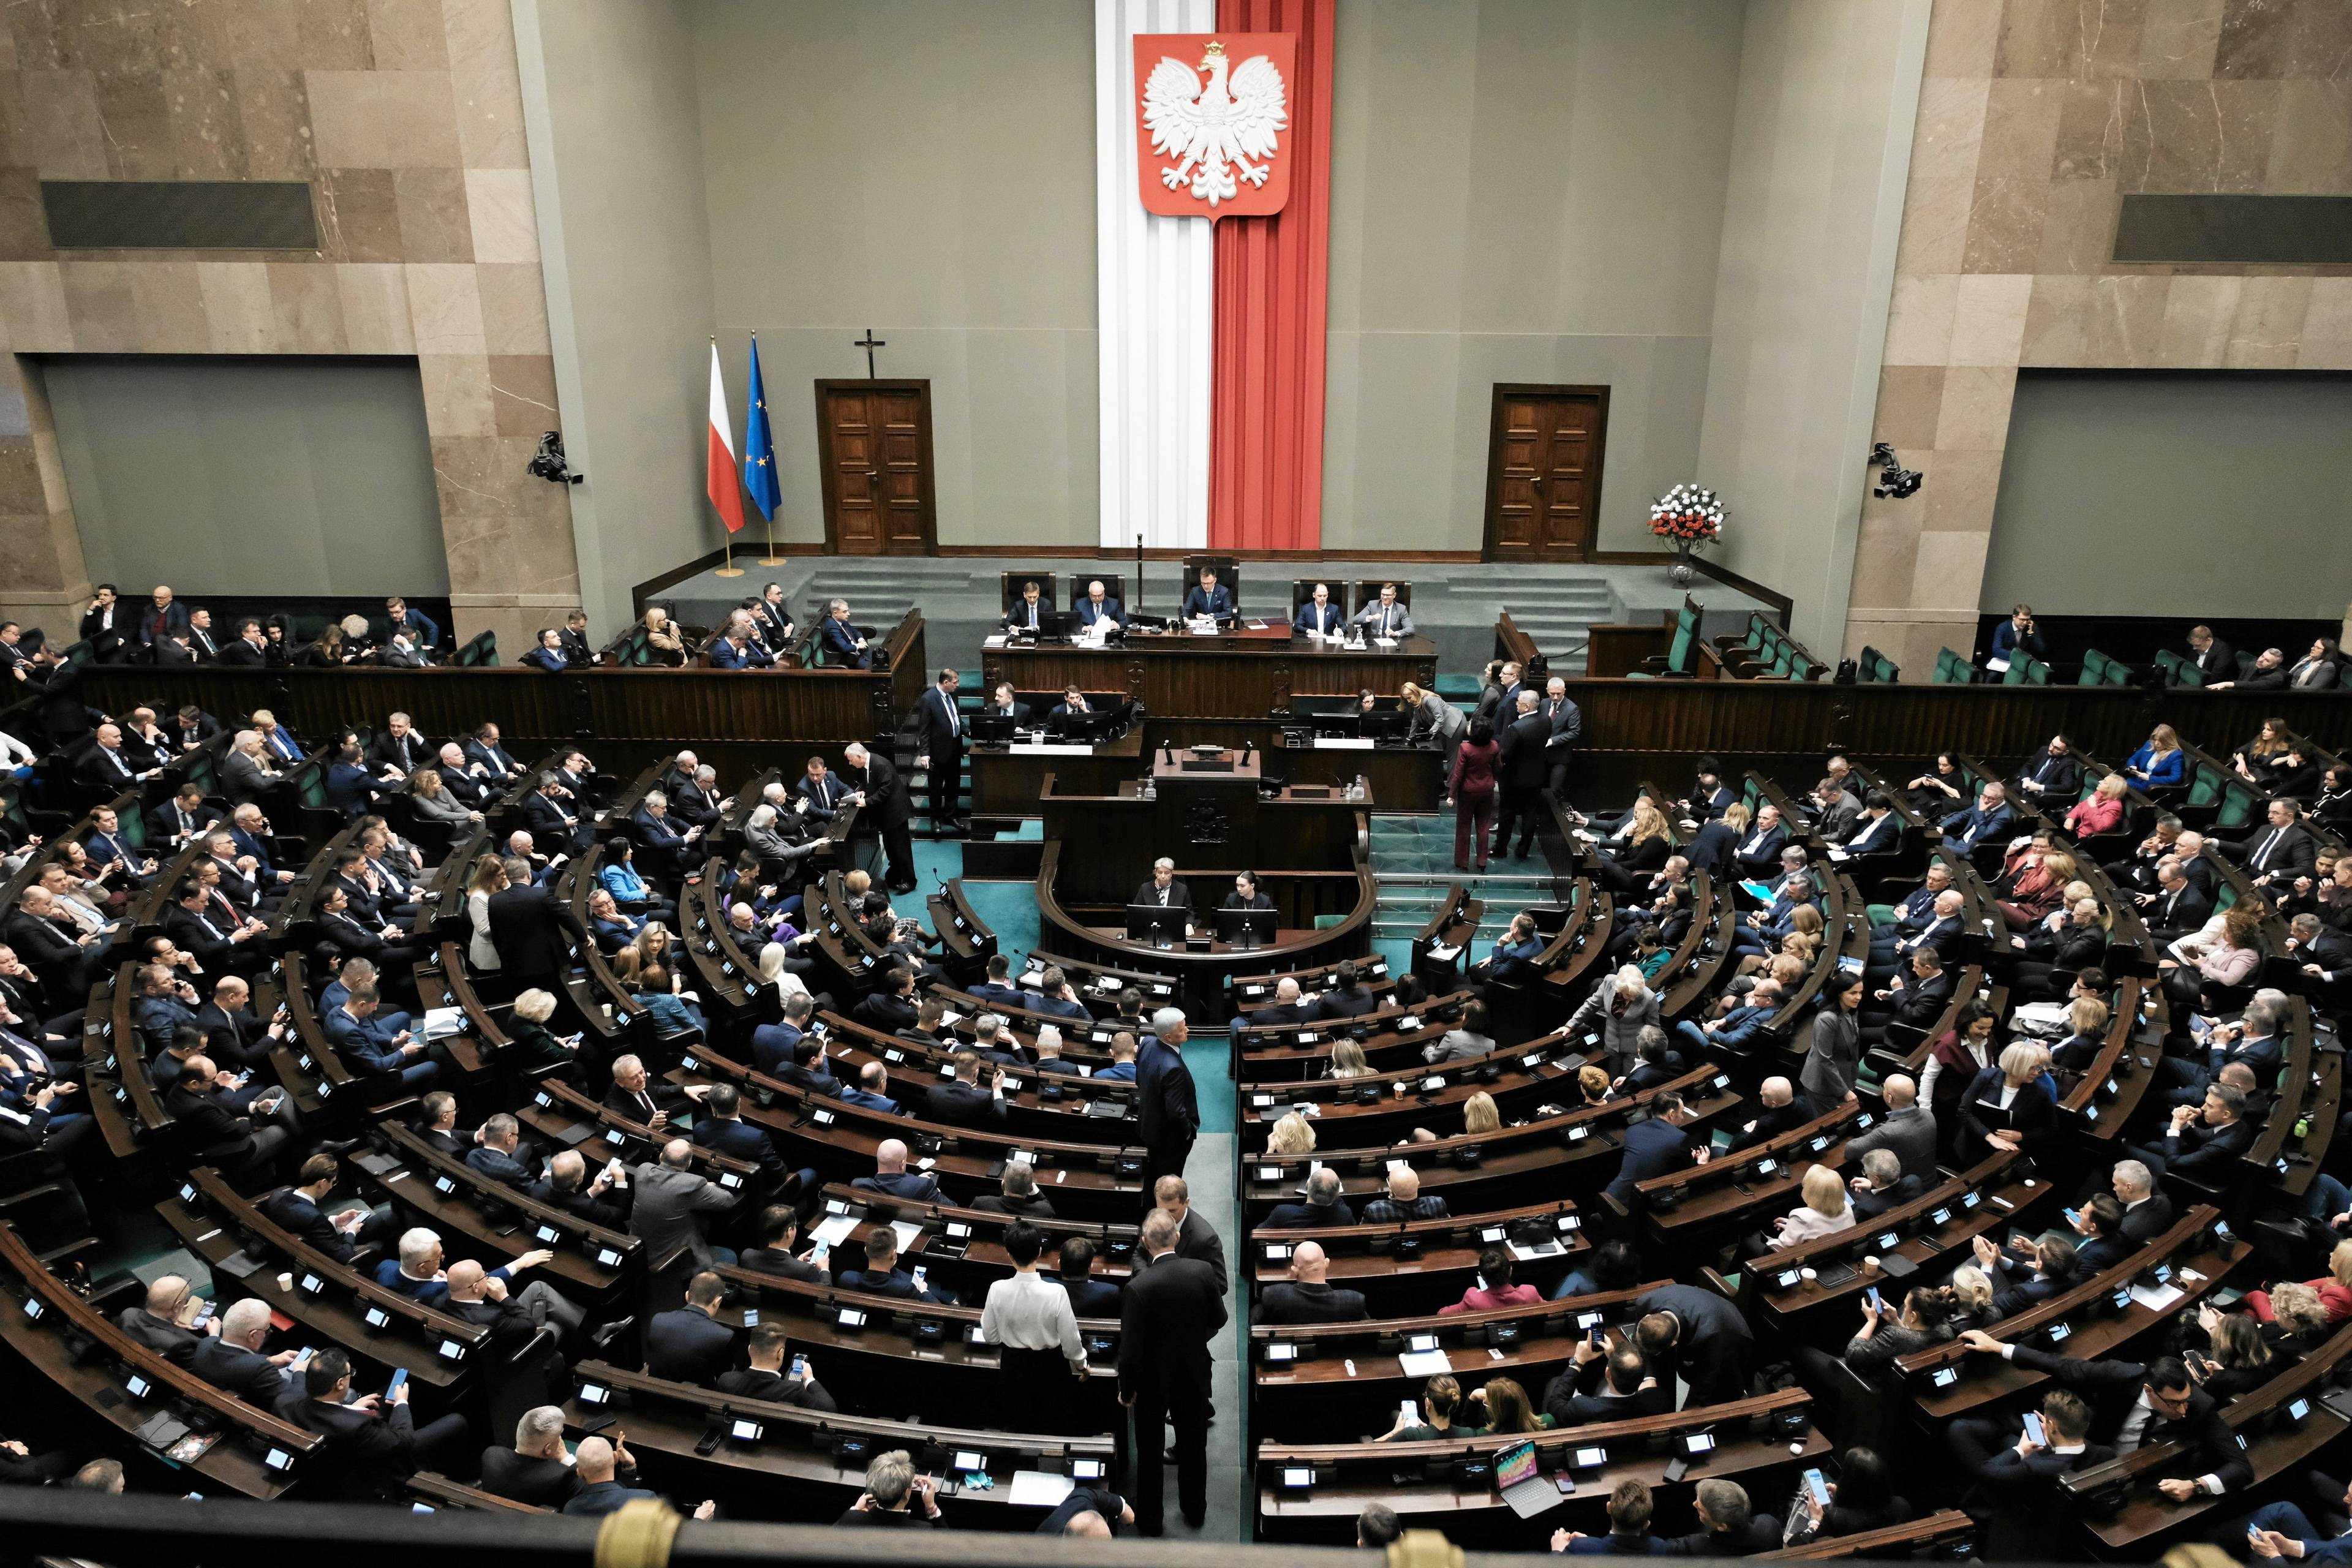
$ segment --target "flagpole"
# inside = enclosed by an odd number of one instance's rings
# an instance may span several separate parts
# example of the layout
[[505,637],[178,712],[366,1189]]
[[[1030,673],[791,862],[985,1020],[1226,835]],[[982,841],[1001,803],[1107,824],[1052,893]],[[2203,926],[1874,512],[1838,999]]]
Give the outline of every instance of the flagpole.
[[[726,415],[719,402],[715,332],[710,339],[713,352],[712,365],[712,425],[714,444],[722,441]],[[720,578],[739,577],[746,574],[732,563],[733,533],[730,530],[722,547],[723,562],[712,574]],[[735,470],[732,477],[739,487],[741,481],[740,472]],[[714,506],[719,505],[719,494],[715,490],[711,497]],[[729,454],[730,472],[734,470],[733,453]]]
[[768,567],[780,566],[787,563],[787,559],[776,554],[773,539],[772,518],[765,520],[765,524],[769,554],[761,558],[758,563]]

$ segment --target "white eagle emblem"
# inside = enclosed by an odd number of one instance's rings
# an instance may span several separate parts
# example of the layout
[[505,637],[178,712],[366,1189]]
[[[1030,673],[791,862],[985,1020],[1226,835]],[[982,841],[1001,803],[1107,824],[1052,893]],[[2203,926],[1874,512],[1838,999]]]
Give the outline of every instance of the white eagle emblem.
[[1268,178],[1278,132],[1287,126],[1285,83],[1274,62],[1263,54],[1251,57],[1230,72],[1222,42],[1208,43],[1200,68],[1209,72],[1205,86],[1181,60],[1164,56],[1152,69],[1143,90],[1143,120],[1152,138],[1153,153],[1177,158],[1177,163],[1160,171],[1162,184],[1173,190],[1190,181],[1191,195],[1213,207],[1238,194],[1236,176],[1262,188]]

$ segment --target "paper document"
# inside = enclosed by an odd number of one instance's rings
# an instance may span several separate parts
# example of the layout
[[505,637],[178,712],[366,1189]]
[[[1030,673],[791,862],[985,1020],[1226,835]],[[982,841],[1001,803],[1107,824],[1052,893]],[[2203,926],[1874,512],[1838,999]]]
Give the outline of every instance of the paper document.
[[2131,1287],[2130,1295],[2133,1301],[2155,1312],[2163,1312],[2184,1299],[2185,1292],[2171,1284],[2153,1285],[2143,1284]]
[[1373,639],[1376,646],[1385,648],[1392,648],[1399,646],[1397,638],[1386,637],[1380,637]]
[[418,1037],[429,1042],[462,1032],[465,1026],[465,1014],[461,1007],[436,1007],[427,1009]]
[[983,647],[991,648],[1001,648],[1006,645],[1007,639],[1005,636],[1001,634],[986,637],[983,640]]
[[849,1215],[830,1215],[814,1226],[811,1233],[813,1241],[829,1246],[838,1246],[846,1240],[859,1223],[856,1216]]
[[893,1221],[891,1226],[896,1236],[899,1251],[904,1253],[909,1250],[923,1233],[923,1226],[919,1223],[905,1221]]
[[1368,737],[1334,737],[1324,736],[1315,738],[1313,744],[1315,750],[1371,750],[1375,748],[1375,740]]
[[1565,1254],[1566,1248],[1558,1242],[1547,1241],[1529,1246],[1525,1246],[1516,1242],[1508,1244],[1508,1250],[1514,1258],[1520,1261],[1556,1257]]
[[1408,1376],[1425,1377],[1449,1373],[1452,1369],[1448,1353],[1442,1350],[1405,1352],[1398,1357],[1402,1372]]
[[1066,1499],[1075,1484],[1071,1478],[1061,1474],[1028,1469],[1018,1469],[1014,1473],[1006,1500],[1013,1505],[1050,1509],[1057,1506]]

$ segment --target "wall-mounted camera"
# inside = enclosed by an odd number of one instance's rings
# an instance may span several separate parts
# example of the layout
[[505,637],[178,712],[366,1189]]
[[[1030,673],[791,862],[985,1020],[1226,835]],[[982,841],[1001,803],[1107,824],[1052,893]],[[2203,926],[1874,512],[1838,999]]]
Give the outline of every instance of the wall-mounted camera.
[[1879,441],[1870,449],[1869,461],[1881,465],[1880,480],[1873,487],[1872,495],[1880,498],[1904,499],[1915,494],[1922,486],[1925,478],[1920,471],[1903,469],[1890,444]]
[[528,471],[533,476],[551,483],[563,484],[577,484],[583,481],[585,475],[570,469],[560,431],[543,432],[534,456],[528,463]]

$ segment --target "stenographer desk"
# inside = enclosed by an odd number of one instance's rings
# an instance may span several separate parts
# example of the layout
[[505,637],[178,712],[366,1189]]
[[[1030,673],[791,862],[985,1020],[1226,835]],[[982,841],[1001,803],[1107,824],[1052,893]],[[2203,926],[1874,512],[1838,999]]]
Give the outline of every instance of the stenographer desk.
[[1166,747],[1207,742],[1257,751],[1265,776],[1295,784],[1342,787],[1362,775],[1383,812],[1435,812],[1444,788],[1443,750],[1433,743],[1303,737],[1304,744],[1288,744],[1282,720],[1168,720],[1153,716],[1117,738],[1089,744],[1027,734],[1012,744],[975,744],[969,752],[972,809],[984,816],[1040,816],[1046,778],[1055,778],[1065,792],[1108,795],[1142,774],[1145,755],[1158,756]]
[[1123,691],[1144,704],[1150,715],[1166,718],[1262,719],[1289,711],[1293,697],[1347,697],[1367,689],[1391,697],[1407,679],[1433,687],[1437,657],[1433,641],[1416,633],[1385,647],[1371,642],[1361,652],[1312,643],[1282,621],[1260,624],[1245,620],[1232,629],[1213,634],[1131,630],[1121,646],[1103,647],[1012,642],[982,648],[982,671],[989,687],[1008,679],[1020,690],[1058,690],[1072,683],[1088,691]]
[[[1261,757],[1226,752],[1214,758],[1155,752],[1144,761],[1146,776],[1103,794],[1069,789],[1049,773],[1041,796],[1045,839],[1036,891],[1045,941],[1054,952],[1178,978],[1187,1012],[1215,1005],[1231,974],[1287,971],[1367,952],[1374,894],[1364,816],[1375,808],[1370,795],[1350,799],[1339,788],[1265,785]],[[1237,870],[1255,869],[1276,910],[1278,931],[1270,944],[1244,948],[1205,939],[1165,948],[1126,937],[1126,904],[1161,855],[1176,861],[1176,877],[1188,885],[1197,927],[1207,932]]]

